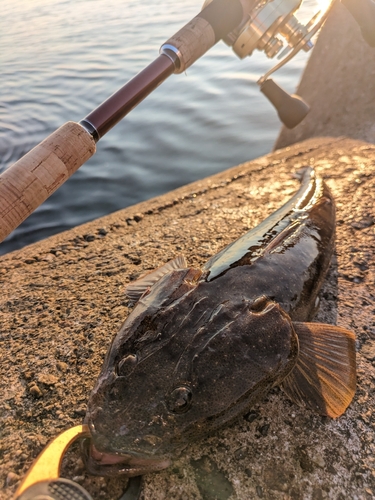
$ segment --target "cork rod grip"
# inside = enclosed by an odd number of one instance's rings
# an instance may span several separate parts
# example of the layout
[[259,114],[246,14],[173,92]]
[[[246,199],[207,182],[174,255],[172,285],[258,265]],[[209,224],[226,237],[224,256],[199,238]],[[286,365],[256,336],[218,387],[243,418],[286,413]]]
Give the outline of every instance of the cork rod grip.
[[95,141],[87,131],[77,123],[67,122],[0,175],[0,243],[58,188],[82,165],[96,152]]
[[162,48],[167,49],[172,47],[177,53],[179,60],[179,66],[176,68],[175,73],[182,73],[204,54],[221,39],[234,29],[241,23],[243,15],[243,8],[240,0],[213,0],[194,18],[181,29],[164,44]]

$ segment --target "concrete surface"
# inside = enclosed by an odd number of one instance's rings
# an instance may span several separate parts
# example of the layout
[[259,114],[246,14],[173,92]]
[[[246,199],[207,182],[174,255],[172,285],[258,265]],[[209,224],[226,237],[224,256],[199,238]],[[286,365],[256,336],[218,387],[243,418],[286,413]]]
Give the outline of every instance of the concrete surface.
[[[294,499],[370,499],[375,497],[375,318],[375,218],[373,197],[375,192],[375,145],[342,138],[326,138],[302,143],[239,166],[215,176],[53,237],[0,258],[0,346],[1,352],[0,377],[0,499],[8,499],[36,456],[57,433],[82,421],[89,392],[93,385],[112,337],[128,314],[128,304],[123,292],[128,281],[183,252],[194,267],[203,263],[225,245],[261,221],[289,198],[299,183],[290,175],[302,165],[312,165],[325,177],[337,201],[337,252],[321,296],[321,307],[316,319],[351,328],[357,335],[358,359],[358,388],[355,399],[345,414],[335,422],[293,405],[277,388],[234,425],[189,447],[169,470],[145,477],[143,500],[205,500]],[[76,444],[64,460],[63,475],[82,483],[96,498],[115,499],[120,497],[127,479],[92,478],[85,473]]]
[[[283,127],[275,145],[275,150],[311,137],[328,136],[346,136],[375,143],[375,48],[370,48],[362,38],[359,27],[344,6],[337,1],[333,12],[322,30],[302,77],[297,93],[305,99],[311,106],[310,112],[303,122],[291,131]],[[274,79],[277,81],[277,72]]]

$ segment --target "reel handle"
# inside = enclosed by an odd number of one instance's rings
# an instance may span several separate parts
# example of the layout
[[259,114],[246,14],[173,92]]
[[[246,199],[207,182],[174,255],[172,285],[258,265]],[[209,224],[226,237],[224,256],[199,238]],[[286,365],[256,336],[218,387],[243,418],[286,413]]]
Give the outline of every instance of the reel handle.
[[310,109],[309,105],[299,96],[293,94],[289,94],[271,79],[267,79],[261,84],[260,89],[263,94],[269,99],[276,109],[279,117],[281,121],[287,128],[291,129],[297,126],[307,115]]

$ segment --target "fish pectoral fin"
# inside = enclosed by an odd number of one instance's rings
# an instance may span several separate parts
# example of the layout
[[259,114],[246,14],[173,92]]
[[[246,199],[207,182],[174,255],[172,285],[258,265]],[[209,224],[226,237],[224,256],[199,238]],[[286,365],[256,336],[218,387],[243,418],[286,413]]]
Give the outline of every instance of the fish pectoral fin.
[[130,300],[137,301],[145,294],[149,291],[152,286],[157,282],[165,275],[170,272],[174,270],[184,269],[187,268],[187,264],[186,260],[184,256],[180,255],[158,268],[142,276],[138,279],[128,285],[125,290],[125,294]]
[[296,322],[292,324],[298,336],[300,349],[297,363],[289,375],[283,380],[281,387],[288,397],[297,404],[301,406],[306,406],[320,414],[335,418],[344,413],[354,396],[356,385],[356,367],[355,336],[351,331],[333,325],[314,323],[300,323]]

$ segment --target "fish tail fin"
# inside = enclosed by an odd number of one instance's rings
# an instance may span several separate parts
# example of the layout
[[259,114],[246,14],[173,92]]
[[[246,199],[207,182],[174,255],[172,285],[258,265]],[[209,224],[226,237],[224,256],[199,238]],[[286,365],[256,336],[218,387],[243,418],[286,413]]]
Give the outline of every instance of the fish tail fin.
[[354,396],[356,385],[356,366],[355,337],[352,332],[343,328],[327,324],[294,322],[293,325],[299,339],[300,349],[298,361],[289,375],[283,380],[281,387],[288,397],[297,404],[301,406],[306,406],[320,414],[335,418],[344,413]]

